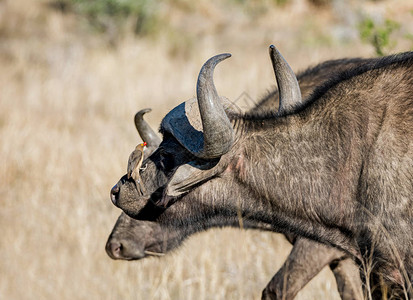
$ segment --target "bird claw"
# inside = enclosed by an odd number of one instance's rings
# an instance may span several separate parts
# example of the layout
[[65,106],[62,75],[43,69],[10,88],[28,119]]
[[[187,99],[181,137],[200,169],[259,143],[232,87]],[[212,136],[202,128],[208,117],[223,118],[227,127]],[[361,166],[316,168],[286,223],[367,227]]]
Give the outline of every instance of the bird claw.
[[145,164],[145,166],[140,168],[140,171],[145,171],[147,167],[147,164]]

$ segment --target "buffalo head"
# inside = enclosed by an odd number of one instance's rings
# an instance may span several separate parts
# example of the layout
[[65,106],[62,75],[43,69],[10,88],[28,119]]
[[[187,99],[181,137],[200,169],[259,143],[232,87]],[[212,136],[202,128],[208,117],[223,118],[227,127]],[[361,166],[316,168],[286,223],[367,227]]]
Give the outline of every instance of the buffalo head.
[[[131,180],[124,177],[111,189],[111,198],[113,203],[131,216],[142,218],[143,212],[151,211],[151,218],[156,218],[157,213],[152,211],[161,212],[170,202],[190,192],[196,192],[200,186],[204,189],[201,193],[208,192],[211,198],[222,189],[229,191],[231,184],[236,184],[231,177],[231,170],[238,168],[237,163],[243,156],[238,145],[244,144],[243,137],[239,132],[236,114],[230,102],[223,97],[219,97],[212,79],[215,66],[223,60],[228,58],[231,54],[223,54],[212,57],[204,64],[199,74],[197,85],[197,97],[180,104],[167,114],[162,121],[160,129],[164,139],[160,142],[152,135],[146,135],[148,145],[159,145],[156,149],[143,163],[140,175],[147,194],[141,194]],[[271,45],[270,54],[276,76],[279,89],[279,114],[287,114],[294,108],[301,103],[301,95],[297,80],[293,72],[276,48]],[[225,177],[225,181],[218,184],[219,188],[210,182],[216,182]]]

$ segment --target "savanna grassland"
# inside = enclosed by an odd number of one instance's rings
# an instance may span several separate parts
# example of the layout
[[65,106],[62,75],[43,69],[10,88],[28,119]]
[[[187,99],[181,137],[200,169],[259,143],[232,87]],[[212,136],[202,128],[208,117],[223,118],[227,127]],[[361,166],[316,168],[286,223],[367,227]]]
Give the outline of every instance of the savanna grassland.
[[[172,107],[194,95],[197,73],[205,60],[218,53],[229,52],[234,56],[217,68],[215,80],[219,93],[238,103],[242,107],[250,107],[275,84],[268,53],[268,46],[274,42],[296,71],[327,59],[358,56],[371,57],[378,53],[369,38],[369,25],[361,22],[371,17],[374,26],[386,28],[386,19],[398,24],[384,35],[389,41],[381,47],[386,54],[413,49],[413,2],[408,0],[356,1],[335,1],[323,6],[316,6],[305,0],[270,1],[164,0],[150,8],[156,18],[139,29],[129,15],[121,24],[104,18],[97,26],[73,7],[62,5],[71,1],[13,0],[0,0],[0,226],[1,230],[0,247],[0,299],[259,299],[262,290],[288,254],[291,248],[282,235],[235,229],[214,230],[191,237],[179,250],[162,258],[151,258],[136,262],[114,261],[105,254],[104,245],[120,211],[110,203],[109,190],[125,172],[128,156],[140,140],[133,125],[133,116],[137,110],[150,106],[154,111],[146,116],[155,129],[162,118]],[[338,299],[334,278],[326,268],[298,295],[298,299]]]

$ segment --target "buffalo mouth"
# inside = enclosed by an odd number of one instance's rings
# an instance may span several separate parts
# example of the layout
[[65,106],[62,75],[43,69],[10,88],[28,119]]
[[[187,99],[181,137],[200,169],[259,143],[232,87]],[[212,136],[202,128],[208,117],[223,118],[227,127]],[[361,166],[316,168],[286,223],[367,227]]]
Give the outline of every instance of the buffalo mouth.
[[125,260],[129,261],[142,259],[146,257],[156,256],[158,257],[166,255],[158,250],[161,250],[155,245],[147,245],[144,249],[140,249],[134,245],[129,245],[131,244],[125,242],[113,240],[109,240],[106,245],[105,249],[109,257],[115,260]]
[[115,260],[137,260],[141,259],[145,257],[145,255],[144,251],[136,249],[131,250],[130,248],[124,246],[126,245],[119,241],[108,241],[105,248],[107,253],[109,257]]

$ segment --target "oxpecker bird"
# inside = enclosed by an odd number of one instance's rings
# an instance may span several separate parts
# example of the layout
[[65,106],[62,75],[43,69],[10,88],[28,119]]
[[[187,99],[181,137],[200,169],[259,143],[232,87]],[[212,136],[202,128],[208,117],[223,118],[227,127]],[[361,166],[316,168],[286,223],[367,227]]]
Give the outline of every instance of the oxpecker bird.
[[139,173],[142,165],[144,154],[144,148],[147,144],[145,141],[144,143],[138,144],[135,149],[131,154],[128,161],[127,172],[127,177],[129,180],[132,176],[132,178],[135,182],[136,186],[138,187],[141,192],[143,192],[143,186],[141,185]]

